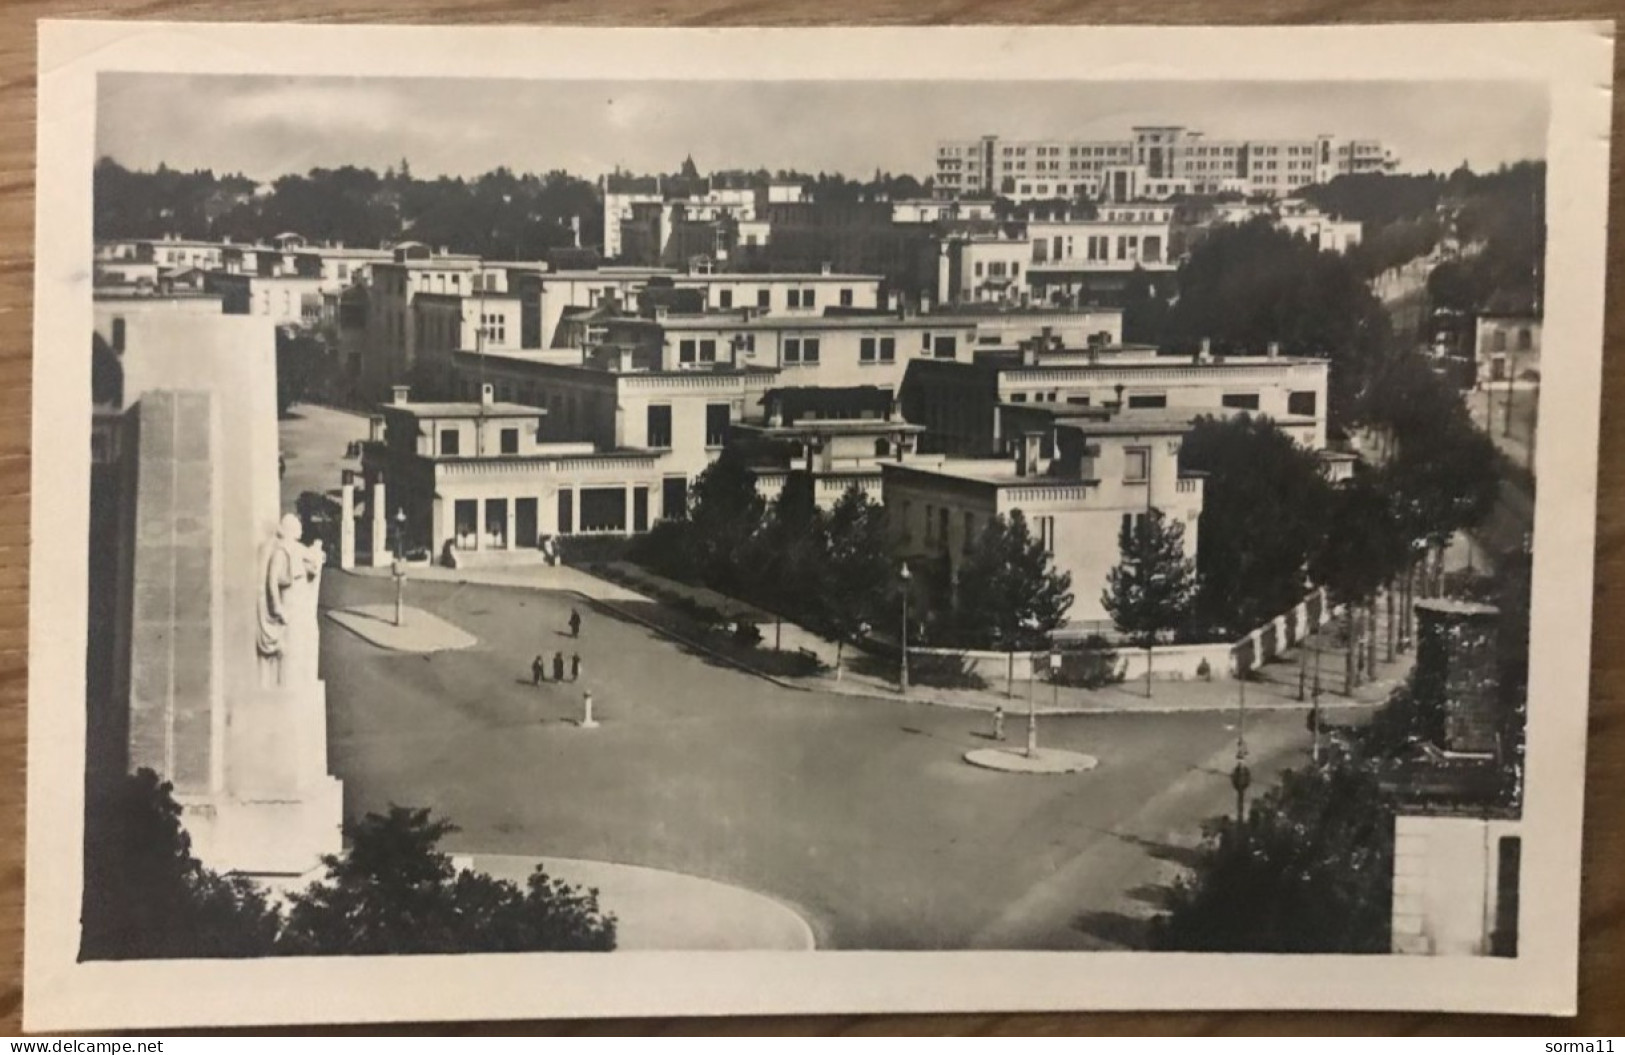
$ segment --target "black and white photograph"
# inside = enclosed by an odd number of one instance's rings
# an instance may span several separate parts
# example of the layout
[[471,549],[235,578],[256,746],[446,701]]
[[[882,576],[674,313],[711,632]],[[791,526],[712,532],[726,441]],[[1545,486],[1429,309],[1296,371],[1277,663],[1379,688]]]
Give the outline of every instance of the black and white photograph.
[[[64,509],[47,548],[76,568],[52,592],[52,717],[50,797],[72,823],[30,840],[31,943],[36,859],[48,852],[80,880],[50,892],[52,959],[91,988],[46,1013],[53,1024],[210,1024],[327,1014],[358,1019],[817,1008],[749,987],[818,976],[832,1010],[869,1006],[841,953],[882,953],[899,1007],[1006,1006],[1182,1006],[1164,966],[1177,961],[1194,1006],[1312,1006],[1350,970],[1344,1006],[1468,1006],[1485,999],[1572,1002],[1601,322],[1604,142],[1553,59],[1519,70],[1360,54],[1358,28],[1308,36],[1291,75],[1260,75],[1282,36],[1230,72],[1213,54],[1121,77],[1032,68],[1050,36],[1091,47],[1091,30],[1026,30],[975,76],[950,72],[980,39],[910,32],[947,55],[878,66],[860,29],[845,65],[813,72],[843,36],[721,34],[706,54],[762,50],[732,73],[671,31],[581,31],[598,55],[643,48],[669,61],[549,70],[529,59],[429,29],[374,69],[359,37],[306,28],[305,69],[240,58],[189,62],[187,40],[251,27],[188,27],[147,61],[78,70],[60,164],[81,240],[42,252],[36,406],[51,397]],[[647,978],[598,1006],[573,991],[368,992],[398,968],[426,980],[505,963],[602,980],[627,963],[669,978],[728,961],[730,995],[689,1007]],[[85,1011],[92,991],[171,970],[206,972],[244,1000]],[[304,1009],[229,980],[236,966],[357,972]],[[947,953],[1033,953],[1004,979]],[[1593,27],[1556,24],[1547,37],[1590,57]],[[1134,31],[1188,49],[1191,32]],[[1512,41],[1482,26],[1481,55]]]

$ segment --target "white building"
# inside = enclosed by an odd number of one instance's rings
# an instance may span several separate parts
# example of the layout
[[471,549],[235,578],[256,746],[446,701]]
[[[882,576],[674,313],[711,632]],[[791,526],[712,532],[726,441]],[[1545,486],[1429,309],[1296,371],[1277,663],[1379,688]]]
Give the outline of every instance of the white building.
[[1090,623],[1110,619],[1100,600],[1110,570],[1119,563],[1119,529],[1155,509],[1184,527],[1184,551],[1194,561],[1203,495],[1203,479],[1178,473],[1178,451],[1191,422],[1183,417],[1131,416],[1073,407],[1056,407],[1047,425],[1012,438],[1012,454],[995,458],[947,458],[938,464],[882,464],[883,494],[897,555],[904,558],[945,557],[952,577],[979,534],[994,517],[1020,511],[1052,557],[1055,569],[1072,576],[1074,599],[1069,621]]

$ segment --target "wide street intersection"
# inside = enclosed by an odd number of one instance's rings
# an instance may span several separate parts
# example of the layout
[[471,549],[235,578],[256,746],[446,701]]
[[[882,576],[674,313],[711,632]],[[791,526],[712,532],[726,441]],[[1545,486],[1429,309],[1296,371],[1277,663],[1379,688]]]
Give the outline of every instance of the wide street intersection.
[[[349,819],[396,804],[429,807],[461,828],[444,844],[451,852],[581,859],[665,869],[746,888],[784,903],[808,920],[820,948],[1114,948],[1143,941],[1143,923],[1197,843],[1203,819],[1235,808],[1229,777],[1236,735],[1234,711],[1047,717],[1040,724],[1040,744],[1088,752],[1101,760],[1094,772],[1051,777],[998,773],[967,765],[964,752],[989,745],[987,714],[951,708],[788,689],[727,666],[569,594],[517,587],[410,581],[406,601],[476,637],[473,648],[427,654],[386,651],[324,617],[321,665],[329,696],[329,769],[343,781]],[[283,498],[337,485],[347,442],[366,435],[365,417],[303,405],[282,423],[287,463]],[[1308,737],[1300,710],[1248,713],[1249,762],[1258,786],[1306,758]],[[327,610],[393,602],[391,580],[329,570],[321,602]],[[583,656],[582,683],[531,685],[531,659],[560,652]],[[594,692],[598,729],[577,728],[585,688]],[[1009,747],[1018,748],[1025,726],[1017,699],[1006,722]],[[566,636],[572,606],[586,617],[580,640]]]
[[[1091,774],[1037,777],[983,771],[961,761],[967,749],[989,746],[986,715],[945,708],[796,691],[717,663],[564,593],[439,582],[411,582],[407,600],[476,636],[475,648],[424,655],[389,652],[324,619],[322,666],[329,693],[330,769],[344,781],[348,817],[398,804],[431,807],[460,826],[446,847],[468,853],[530,854],[644,865],[735,884],[783,901],[808,919],[821,947],[903,949],[975,946],[1106,947],[1128,939],[1178,862],[1187,859],[1203,818],[1233,807],[1228,772],[1235,736],[1233,714],[1132,714],[1044,719],[1041,742],[1095,754],[1102,764]],[[1302,760],[1307,737],[1301,712],[1248,715],[1249,761],[1260,780]],[[323,590],[328,608],[387,602],[395,589],[388,580],[332,572]],[[559,651],[583,655],[583,683],[531,685],[530,660]],[[583,687],[593,691],[599,729],[577,728]],[[564,629],[572,605],[586,616],[579,642]],[[1021,741],[1022,721],[1008,721],[1012,747]]]

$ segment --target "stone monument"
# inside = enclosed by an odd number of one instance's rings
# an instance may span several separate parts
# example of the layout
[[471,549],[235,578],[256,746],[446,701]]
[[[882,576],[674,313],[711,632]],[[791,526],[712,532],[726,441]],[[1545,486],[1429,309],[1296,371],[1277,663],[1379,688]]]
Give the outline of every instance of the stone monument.
[[327,773],[326,689],[319,677],[318,593],[324,556],[321,547],[303,542],[299,517],[280,513],[274,329],[267,320],[244,316],[168,316],[153,314],[127,323],[124,362],[127,465],[119,487],[122,615],[118,679],[128,698],[128,769],[151,768],[173,785],[196,856],[215,870],[268,875],[303,874],[341,848],[342,785]]

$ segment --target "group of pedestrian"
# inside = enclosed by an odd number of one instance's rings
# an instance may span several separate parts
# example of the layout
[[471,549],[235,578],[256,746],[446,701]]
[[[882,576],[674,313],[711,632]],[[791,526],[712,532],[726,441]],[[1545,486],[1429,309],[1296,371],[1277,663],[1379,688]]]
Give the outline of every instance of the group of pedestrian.
[[[537,654],[533,660],[531,668],[533,686],[538,686],[547,680],[547,671],[548,665],[543,655]],[[553,681],[563,683],[566,679],[566,660],[563,651],[556,651],[553,656],[551,662]],[[582,659],[579,652],[572,652],[568,662],[568,681],[575,682],[580,680],[582,671]],[[579,639],[582,620],[579,610],[572,608],[567,623],[570,637]]]
[[[563,652],[555,652],[551,662],[552,670],[552,680],[563,683],[566,679],[566,661]],[[531,666],[533,684],[538,686],[547,680],[547,664],[542,655],[536,655]],[[582,661],[579,653],[572,653],[569,660],[568,680],[574,682],[580,679],[582,667]]]

